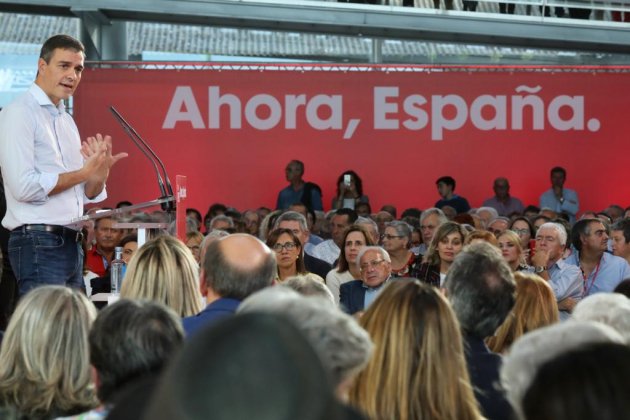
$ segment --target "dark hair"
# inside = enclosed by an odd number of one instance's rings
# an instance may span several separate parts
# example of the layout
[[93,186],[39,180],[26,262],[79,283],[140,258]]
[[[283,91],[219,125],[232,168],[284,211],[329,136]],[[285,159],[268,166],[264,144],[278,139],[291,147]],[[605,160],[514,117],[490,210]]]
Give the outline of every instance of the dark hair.
[[566,171],[563,167],[557,166],[555,167],[553,167],[550,172],[550,176],[551,176],[555,173],[561,173],[566,179]]
[[55,49],[69,50],[84,53],[85,49],[84,45],[78,40],[68,35],[62,34],[58,34],[47,39],[42,46],[39,58],[43,59],[47,63],[49,64]]
[[351,175],[354,180],[357,193],[359,197],[363,195],[362,182],[361,178],[359,177],[357,173],[352,170],[347,170],[340,175],[337,180],[337,195],[339,195],[339,184],[343,182],[345,174],[346,175]]
[[267,246],[272,249],[282,234],[286,234],[290,236],[294,244],[299,247],[299,253],[298,257],[296,261],[296,269],[298,274],[307,273],[304,263],[304,248],[300,240],[294,233],[292,230],[284,228],[277,228],[270,232],[267,238],[266,243]]
[[101,310],[89,333],[90,361],[98,372],[100,385],[97,391],[99,399],[104,402],[109,402],[115,391],[134,379],[149,373],[159,372],[183,344],[184,334],[181,324],[181,320],[172,310],[157,302],[123,299]]
[[581,237],[590,234],[590,223],[601,223],[603,224],[601,220],[596,218],[586,218],[577,221],[574,225],[572,229],[571,236],[571,243],[576,250],[582,251],[582,242]]
[[224,214],[227,210],[227,208],[224,204],[220,203],[213,203],[209,208],[207,212],[206,217],[208,217],[212,218],[220,214]]
[[362,203],[358,203],[355,208],[355,209],[361,206],[367,207],[367,210],[368,214],[371,214],[372,211],[371,206],[368,202],[364,202]]
[[629,298],[630,298],[630,278],[626,278],[617,285],[614,290],[614,293],[617,293],[622,294]]
[[344,216],[342,215],[348,216],[349,222],[351,224],[352,224],[357,220],[358,216],[355,210],[347,208],[342,208],[337,210],[336,211],[334,215],[335,216],[340,215]]
[[492,335],[503,322],[515,303],[516,284],[511,270],[496,248],[488,243],[477,243],[469,246],[457,256],[449,270],[444,284],[449,299],[460,323],[463,331],[475,337],[483,339]]
[[137,234],[129,234],[122,238],[120,242],[117,246],[124,247],[127,243],[134,242],[138,243]]
[[127,200],[124,200],[119,202],[118,202],[115,207],[116,209],[130,206],[134,205],[129,201]]
[[271,253],[257,268],[246,270],[232,266],[226,259],[221,246],[222,240],[214,240],[208,247],[205,254],[203,264],[204,268],[206,285],[220,296],[226,298],[230,298],[238,300],[243,300],[253,293],[266,287],[271,285],[276,275],[277,270],[275,257]]
[[406,217],[412,217],[418,219],[420,219],[422,212],[420,209],[416,208],[408,208],[403,211],[401,215],[401,219],[405,218]]
[[612,420],[627,418],[630,411],[630,400],[627,396],[628,379],[630,375],[630,347],[616,343],[597,343],[563,353],[547,362],[539,368],[523,398],[523,411],[527,420],[585,420],[589,419]]
[[343,245],[340,253],[338,265],[338,272],[342,273],[349,270],[349,265],[345,255],[345,243],[349,234],[352,232],[359,232],[363,234],[365,240],[366,246],[371,246],[376,245],[372,240],[371,236],[365,228],[361,225],[355,225],[353,224],[347,228],[344,234],[343,241]]
[[528,205],[528,206],[524,208],[523,213],[524,214],[528,212],[530,212],[539,213],[541,209],[538,207],[534,205]]
[[200,211],[195,208],[186,208],[186,215],[192,214],[200,224],[203,222],[203,219],[201,214]]
[[454,191],[456,186],[456,182],[455,179],[450,176],[445,176],[438,178],[436,182],[436,185],[442,183],[447,184],[445,185],[451,186],[453,191]]
[[509,225],[509,229],[511,230],[516,221],[521,221],[526,223],[529,230],[531,239],[534,239],[536,235],[534,226],[528,218],[524,216],[519,216],[513,219],[512,219]]

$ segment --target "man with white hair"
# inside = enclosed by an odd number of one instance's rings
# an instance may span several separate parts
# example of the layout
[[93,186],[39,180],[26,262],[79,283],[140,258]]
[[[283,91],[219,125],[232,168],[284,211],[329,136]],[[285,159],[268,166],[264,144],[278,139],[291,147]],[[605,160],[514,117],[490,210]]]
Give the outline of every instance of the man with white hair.
[[508,218],[499,216],[499,217],[493,219],[487,226],[487,230],[498,238],[501,234],[507,230],[510,222]]
[[568,264],[562,259],[567,240],[567,232],[560,224],[548,222],[542,225],[537,231],[535,252],[531,259],[535,272],[544,279],[548,281],[558,302],[560,320],[568,319],[575,303],[582,297],[583,289],[583,280],[579,268],[574,265]]
[[483,223],[484,228],[488,226],[492,220],[496,219],[499,215],[497,210],[492,207],[484,206],[486,207],[479,207],[475,212],[475,213]]
[[376,246],[367,246],[360,251],[357,257],[357,265],[359,266],[361,274],[361,280],[355,280],[342,284],[340,288],[340,304],[343,310],[351,314],[367,309],[380,293],[385,283],[390,279],[392,270],[391,265],[391,259],[388,253],[383,248]]
[[426,254],[429,245],[437,228],[448,220],[444,213],[439,208],[428,208],[423,211],[420,217],[420,226],[423,242],[418,248],[420,256]]

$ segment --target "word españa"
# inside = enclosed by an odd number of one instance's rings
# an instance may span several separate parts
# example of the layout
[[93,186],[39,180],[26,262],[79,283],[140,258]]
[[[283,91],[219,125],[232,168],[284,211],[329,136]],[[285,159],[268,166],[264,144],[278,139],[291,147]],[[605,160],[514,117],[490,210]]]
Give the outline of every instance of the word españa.
[[[460,95],[454,94],[424,96],[419,93],[401,97],[399,86],[378,86],[373,88],[372,117],[372,129],[377,130],[401,130],[418,131],[429,127],[432,141],[444,140],[445,132],[461,129],[467,123],[482,131],[501,130],[523,130],[524,124],[535,130],[544,130],[547,126],[559,131],[581,131],[586,128],[593,132],[600,130],[600,120],[592,118],[585,122],[585,105],[584,96],[559,95],[546,102],[538,94],[542,87],[517,86],[515,95],[480,95],[470,101]],[[317,130],[344,130],[343,139],[351,138],[360,122],[360,118],[344,119],[343,96],[319,94],[308,98],[306,94],[286,95],[280,98],[270,94],[262,93],[246,98],[229,93],[221,93],[219,86],[208,86],[208,110],[207,127],[191,86],[178,86],[174,93],[163,123],[163,129],[173,129],[179,124],[190,124],[195,129],[221,129],[222,121],[230,129],[242,129],[244,124],[258,130],[269,130],[279,128],[290,130],[297,129],[302,120],[311,128]]]

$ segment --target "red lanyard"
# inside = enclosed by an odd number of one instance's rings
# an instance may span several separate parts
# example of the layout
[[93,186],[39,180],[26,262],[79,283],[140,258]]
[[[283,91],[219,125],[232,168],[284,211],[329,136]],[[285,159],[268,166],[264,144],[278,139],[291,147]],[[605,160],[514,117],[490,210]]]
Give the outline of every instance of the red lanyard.
[[582,296],[583,298],[587,296],[595,282],[600,268],[601,260],[604,257],[602,256],[598,262],[598,263],[594,271],[593,277],[590,283],[590,286],[588,283],[588,279],[585,275],[584,271],[582,269],[583,280],[584,278],[583,284],[584,288]]

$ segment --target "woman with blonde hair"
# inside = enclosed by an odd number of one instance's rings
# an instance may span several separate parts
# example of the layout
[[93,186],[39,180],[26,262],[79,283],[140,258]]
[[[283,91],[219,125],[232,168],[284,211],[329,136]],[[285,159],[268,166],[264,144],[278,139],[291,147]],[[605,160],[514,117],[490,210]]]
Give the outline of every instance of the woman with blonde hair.
[[393,281],[388,285],[360,319],[360,324],[368,331],[375,345],[375,350],[367,366],[357,377],[349,393],[350,404],[374,420],[407,420],[440,419],[465,420],[482,418],[470,382],[465,360],[459,324],[447,301],[438,290],[414,279]]
[[18,418],[43,419],[74,415],[95,408],[97,402],[90,366],[88,334],[96,315],[96,308],[80,291],[61,286],[42,286],[31,291],[21,299],[10,321],[3,340],[0,355],[0,406],[18,413]]
[[491,351],[498,353],[505,353],[516,339],[533,330],[559,322],[558,309],[555,296],[547,281],[536,275],[531,273],[516,272],[514,275],[516,283],[516,298],[514,307],[503,323],[497,330],[493,336],[485,341]]
[[497,237],[498,247],[501,251],[503,257],[511,268],[513,272],[519,271],[526,272],[534,272],[533,267],[526,264],[526,255],[521,245],[520,239],[517,233],[508,230],[503,232]]
[[195,315],[202,310],[202,300],[198,286],[199,272],[198,265],[189,249],[175,237],[168,235],[161,235],[145,243],[135,254],[128,267],[122,284],[121,293],[122,298],[151,300],[160,302],[174,310],[179,316],[184,317]]

